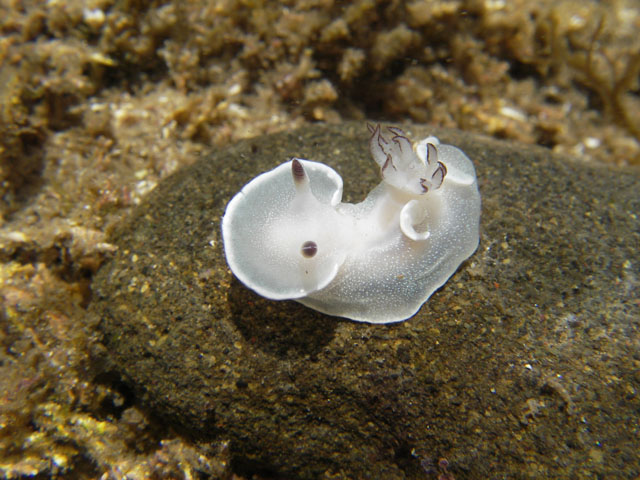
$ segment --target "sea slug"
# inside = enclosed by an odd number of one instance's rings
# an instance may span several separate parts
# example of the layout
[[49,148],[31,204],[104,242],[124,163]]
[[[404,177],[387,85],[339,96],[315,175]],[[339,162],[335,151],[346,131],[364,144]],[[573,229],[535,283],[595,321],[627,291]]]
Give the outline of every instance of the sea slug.
[[444,284],[464,260],[471,256],[478,246],[481,203],[474,166],[468,157],[455,146],[441,144],[436,137],[428,137],[413,145],[400,128],[389,127],[390,138],[383,136],[380,126],[370,126],[369,151],[381,169],[382,182],[359,204],[341,203],[343,186],[342,178],[331,168],[324,164],[296,158],[260,175],[247,184],[228,204],[222,222],[222,233],[227,262],[235,276],[248,287],[267,298],[276,300],[291,299],[327,314],[370,323],[387,323],[405,320],[413,316],[434,291]]

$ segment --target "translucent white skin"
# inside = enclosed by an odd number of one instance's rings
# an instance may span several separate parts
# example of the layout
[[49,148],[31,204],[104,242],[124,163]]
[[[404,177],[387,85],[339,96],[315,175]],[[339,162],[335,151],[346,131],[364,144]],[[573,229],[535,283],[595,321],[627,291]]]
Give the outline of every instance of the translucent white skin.
[[[232,271],[248,287],[269,299],[294,299],[307,306],[328,314],[370,323],[389,323],[405,320],[414,315],[435,290],[442,286],[464,260],[476,250],[479,240],[480,200],[474,167],[466,155],[456,147],[440,144],[435,137],[429,137],[412,147],[400,129],[389,129],[393,136],[390,140],[382,137],[379,126],[371,129],[370,149],[373,157],[381,167],[383,180],[360,204],[341,203],[342,179],[332,168],[320,163],[295,159],[257,177],[248,184],[230,201],[222,221],[222,231],[227,261]],[[302,248],[312,242],[312,248]]]

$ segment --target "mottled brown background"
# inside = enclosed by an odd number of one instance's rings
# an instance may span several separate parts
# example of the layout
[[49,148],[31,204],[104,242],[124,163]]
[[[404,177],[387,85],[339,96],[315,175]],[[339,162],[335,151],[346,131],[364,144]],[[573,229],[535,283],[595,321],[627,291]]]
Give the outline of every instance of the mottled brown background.
[[93,478],[103,474],[136,478],[192,475],[233,476],[224,439],[205,447],[190,445],[132,403],[134,396],[114,378],[97,375],[87,353],[97,334],[84,320],[94,273],[114,251],[106,236],[164,177],[237,140],[317,122],[339,124],[346,119],[426,122],[544,146],[586,162],[638,164],[638,91],[640,6],[638,0],[594,1],[374,1],[335,2],[328,0],[289,2],[262,1],[156,2],[101,0],[0,0],[0,374],[0,474],[13,478],[30,475]]

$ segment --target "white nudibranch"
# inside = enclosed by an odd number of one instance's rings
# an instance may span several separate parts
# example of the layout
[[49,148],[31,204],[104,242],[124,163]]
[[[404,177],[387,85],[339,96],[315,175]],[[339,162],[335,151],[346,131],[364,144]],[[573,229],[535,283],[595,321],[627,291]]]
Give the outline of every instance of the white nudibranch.
[[368,126],[372,134],[369,144],[372,157],[380,165],[383,181],[359,204],[341,203],[343,185],[341,177],[331,168],[324,164],[296,158],[260,175],[247,184],[229,203],[222,221],[222,233],[227,262],[235,276],[248,287],[264,297],[275,300],[292,299],[327,314],[370,323],[389,323],[409,319],[477,248],[479,241],[480,199],[474,167],[469,158],[455,146],[441,144],[436,137],[428,137],[413,146],[400,128],[390,127],[391,139],[383,137],[380,126]]

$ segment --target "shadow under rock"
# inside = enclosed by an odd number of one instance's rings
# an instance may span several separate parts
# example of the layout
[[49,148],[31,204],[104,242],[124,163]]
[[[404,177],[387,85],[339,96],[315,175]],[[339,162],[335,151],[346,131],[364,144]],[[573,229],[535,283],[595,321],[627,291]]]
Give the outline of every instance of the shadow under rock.
[[266,353],[272,354],[283,358],[315,356],[333,339],[334,333],[339,323],[346,320],[326,315],[306,307],[294,301],[276,301],[267,299],[246,288],[243,284],[234,277],[229,291],[228,300],[232,316],[232,320],[242,335],[248,342]]

